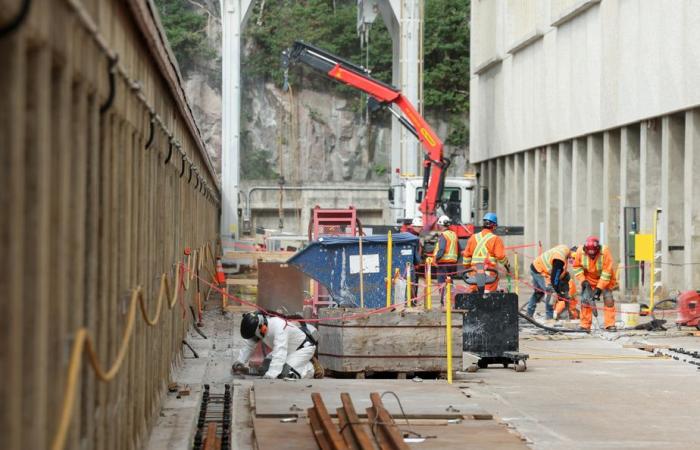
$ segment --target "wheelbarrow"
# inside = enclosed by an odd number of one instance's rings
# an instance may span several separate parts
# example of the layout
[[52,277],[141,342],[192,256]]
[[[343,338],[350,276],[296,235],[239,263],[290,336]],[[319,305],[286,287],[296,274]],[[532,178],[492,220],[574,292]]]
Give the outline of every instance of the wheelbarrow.
[[519,352],[518,294],[503,292],[485,292],[485,286],[496,281],[499,274],[493,269],[485,268],[483,264],[479,264],[467,270],[462,276],[467,285],[476,286],[476,292],[455,295],[455,307],[463,313],[463,351],[478,358],[476,362],[467,368],[470,373],[494,364],[501,364],[506,368],[511,367],[517,372],[524,372],[527,368],[526,361],[530,355]]

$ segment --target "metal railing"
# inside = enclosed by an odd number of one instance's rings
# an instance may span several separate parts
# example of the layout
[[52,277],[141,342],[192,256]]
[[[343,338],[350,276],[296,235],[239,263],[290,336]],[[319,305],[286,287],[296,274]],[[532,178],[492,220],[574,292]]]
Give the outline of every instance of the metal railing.
[[[0,448],[140,449],[157,416],[173,364],[181,357],[181,342],[192,319],[188,306],[194,299],[182,277],[173,285],[184,248],[203,249],[218,236],[219,192],[218,183],[182,89],[182,81],[150,0],[0,0],[0,259],[0,314],[4,321],[0,329],[0,405]],[[93,340],[92,352],[71,357],[90,334]],[[93,371],[95,361],[114,371],[100,381]],[[135,301],[141,301],[144,320],[135,319]],[[163,278],[175,294],[162,295]],[[65,436],[59,431],[67,419]],[[171,309],[163,306],[165,296]]]

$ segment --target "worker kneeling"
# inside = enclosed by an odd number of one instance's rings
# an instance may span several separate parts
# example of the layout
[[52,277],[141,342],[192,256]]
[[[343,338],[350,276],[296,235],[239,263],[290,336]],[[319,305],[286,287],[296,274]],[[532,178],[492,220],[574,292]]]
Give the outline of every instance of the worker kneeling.
[[241,320],[240,334],[246,340],[233,367],[234,372],[244,371],[249,360],[258,342],[262,340],[263,343],[272,349],[269,367],[262,377],[267,379],[284,378],[314,378],[314,367],[311,360],[316,350],[317,340],[314,336],[316,330],[313,326],[303,323],[298,323],[274,316],[269,316],[259,313],[246,313]]

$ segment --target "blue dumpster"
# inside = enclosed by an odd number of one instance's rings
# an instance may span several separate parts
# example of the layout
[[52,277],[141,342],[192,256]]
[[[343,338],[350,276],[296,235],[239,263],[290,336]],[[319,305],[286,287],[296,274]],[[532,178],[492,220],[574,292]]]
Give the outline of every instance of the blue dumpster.
[[[348,236],[325,236],[311,243],[288,260],[288,263],[298,267],[301,271],[327,288],[333,300],[341,307],[360,307],[360,271],[359,238]],[[366,308],[378,308],[386,305],[387,244],[388,235],[377,235],[362,237],[364,302]],[[418,247],[418,237],[409,233],[400,233],[392,236],[392,273],[397,267],[405,278],[407,265],[414,265],[414,255]]]

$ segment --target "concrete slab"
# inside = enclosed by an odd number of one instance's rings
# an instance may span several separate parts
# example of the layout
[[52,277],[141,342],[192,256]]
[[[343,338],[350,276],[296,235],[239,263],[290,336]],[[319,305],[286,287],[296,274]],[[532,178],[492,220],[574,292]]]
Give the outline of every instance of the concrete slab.
[[[159,418],[145,447],[149,450],[186,450],[192,448],[197,416],[200,409],[202,386],[209,383],[213,392],[223,392],[224,384],[233,382],[231,366],[243,341],[238,334],[240,316],[222,316],[220,311],[212,310],[204,313],[204,325],[202,329],[207,339],[194,332],[190,332],[186,339],[200,357],[194,359],[191,350],[184,348],[182,365],[174,370],[171,376],[172,382],[177,383],[180,388],[190,388],[190,395],[178,397],[177,393],[169,393],[165,395]],[[234,397],[239,386],[234,385]],[[235,410],[232,419],[236,421]],[[249,390],[247,385],[244,390]]]
[[696,367],[672,359],[655,357],[645,351],[622,348],[622,343],[591,337],[584,339],[548,341],[521,340],[521,350],[531,354],[527,372],[519,373],[502,369],[489,369],[476,372],[484,383],[469,383],[466,390],[474,400],[517,430],[537,449],[594,449],[689,448],[694,445],[691,431],[697,424],[697,400],[700,394],[700,383],[692,382],[698,378]]
[[351,396],[356,409],[361,416],[365,416],[365,409],[371,406],[370,393],[375,392],[382,394],[388,392],[396,395],[384,395],[383,402],[388,411],[395,417],[402,417],[402,412],[396,397],[400,400],[403,411],[409,418],[446,418],[488,414],[480,405],[465,396],[457,387],[448,385],[445,381],[425,380],[418,382],[410,380],[390,380],[320,379],[316,380],[257,380],[253,383],[255,399],[255,411],[257,417],[282,417],[299,414],[305,415],[306,409],[312,407],[311,394],[316,392],[320,393],[331,415],[335,415],[336,408],[342,407],[340,396],[341,392],[348,392]]

